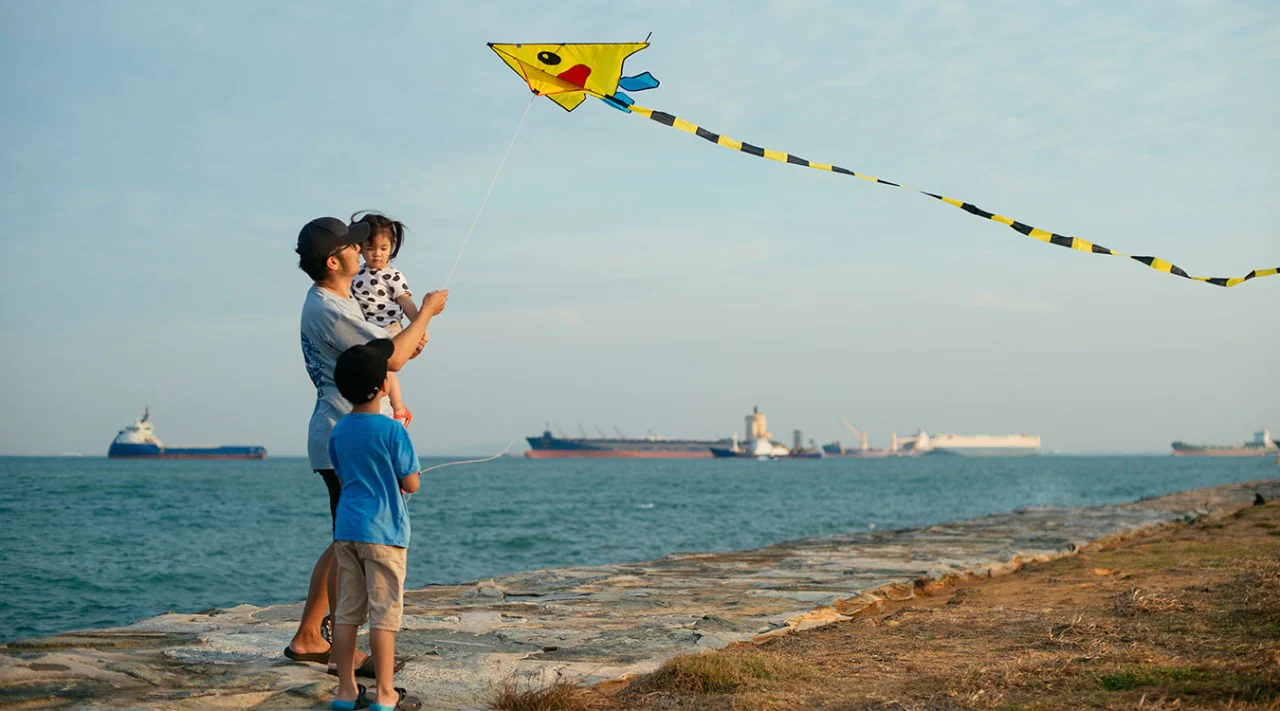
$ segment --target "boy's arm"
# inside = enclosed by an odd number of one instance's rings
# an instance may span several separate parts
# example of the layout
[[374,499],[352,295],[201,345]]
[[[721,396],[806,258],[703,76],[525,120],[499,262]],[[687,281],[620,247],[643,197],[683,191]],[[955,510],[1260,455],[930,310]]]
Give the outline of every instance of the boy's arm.
[[419,311],[411,296],[407,294],[404,294],[395,299],[396,302],[402,309],[407,318],[412,321],[417,315]]
[[400,488],[406,493],[411,494],[417,492],[420,486],[420,463],[411,439],[403,427],[398,427],[392,430],[392,450],[394,454],[397,472],[409,472],[398,478]]

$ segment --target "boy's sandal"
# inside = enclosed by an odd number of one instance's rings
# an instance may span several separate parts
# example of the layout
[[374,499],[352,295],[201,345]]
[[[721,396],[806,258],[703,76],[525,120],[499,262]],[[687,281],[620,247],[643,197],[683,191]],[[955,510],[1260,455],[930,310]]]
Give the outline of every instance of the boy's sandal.
[[[358,677],[374,679],[376,676],[375,663],[372,655],[368,655],[362,663],[354,670],[354,675]],[[393,667],[393,672],[399,672],[405,665],[405,660],[396,657]],[[332,676],[339,676],[336,667],[327,669],[327,673]]]
[[292,650],[291,646],[286,646],[283,653],[286,658],[296,662],[305,662],[328,663],[330,655],[329,651],[318,653],[298,653]]
[[415,711],[422,708],[422,701],[416,697],[408,696],[405,688],[397,687],[395,689],[398,695],[398,701],[394,706],[390,706],[374,703],[370,705],[371,711]]
[[352,711],[369,707],[369,703],[366,694],[367,690],[365,686],[357,684],[358,692],[357,700],[351,701],[344,701],[336,699],[332,700],[330,707],[331,711]]

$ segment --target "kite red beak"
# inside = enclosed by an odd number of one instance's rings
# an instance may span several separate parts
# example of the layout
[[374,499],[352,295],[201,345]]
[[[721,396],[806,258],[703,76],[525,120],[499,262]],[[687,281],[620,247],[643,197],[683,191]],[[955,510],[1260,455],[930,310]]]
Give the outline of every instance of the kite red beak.
[[574,85],[581,87],[585,87],[585,83],[591,72],[590,68],[582,64],[578,64],[557,75],[558,78]]

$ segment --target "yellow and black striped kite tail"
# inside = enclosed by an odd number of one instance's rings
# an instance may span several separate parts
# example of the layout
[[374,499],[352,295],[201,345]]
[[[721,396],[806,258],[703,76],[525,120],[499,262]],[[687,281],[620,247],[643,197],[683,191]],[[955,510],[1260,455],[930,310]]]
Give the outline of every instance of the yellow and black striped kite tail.
[[1022,234],[1044,242],[1088,253],[1127,257],[1158,271],[1223,287],[1230,287],[1256,278],[1280,274],[1280,267],[1253,270],[1241,278],[1193,277],[1177,266],[1158,257],[1126,255],[1076,237],[1065,236],[1039,229],[1015,220],[986,211],[972,204],[874,177],[834,165],[816,163],[786,152],[767,149],[733,139],[710,131],[673,115],[632,104],[628,108],[631,112],[736,151],[779,162],[816,169],[863,179],[873,183],[918,192],[959,208],[969,213],[1007,226]]

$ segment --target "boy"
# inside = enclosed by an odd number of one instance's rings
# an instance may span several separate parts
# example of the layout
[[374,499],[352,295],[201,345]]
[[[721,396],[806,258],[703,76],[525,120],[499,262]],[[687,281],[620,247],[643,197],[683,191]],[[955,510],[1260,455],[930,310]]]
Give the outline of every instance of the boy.
[[404,427],[398,422],[381,414],[380,403],[388,388],[388,361],[395,352],[395,344],[385,338],[349,348],[336,359],[333,380],[340,394],[352,404],[353,411],[335,424],[328,444],[329,456],[343,487],[335,515],[334,554],[338,580],[338,598],[333,635],[333,648],[340,684],[330,708],[343,711],[364,705],[365,688],[355,683],[355,650],[358,627],[369,617],[371,655],[375,661],[376,701],[369,707],[378,711],[421,706],[394,685],[395,634],[401,626],[407,548],[410,537],[410,521],[402,492],[413,493],[419,489],[419,460]]

